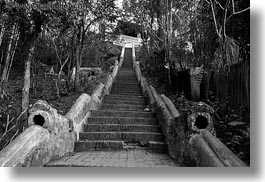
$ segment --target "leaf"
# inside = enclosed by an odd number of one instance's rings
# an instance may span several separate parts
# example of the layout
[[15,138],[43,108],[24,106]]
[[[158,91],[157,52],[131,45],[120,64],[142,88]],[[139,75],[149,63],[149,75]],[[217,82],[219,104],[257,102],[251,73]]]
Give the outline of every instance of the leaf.
[[245,125],[246,123],[245,122],[235,121],[233,122],[228,123],[228,125],[232,126]]

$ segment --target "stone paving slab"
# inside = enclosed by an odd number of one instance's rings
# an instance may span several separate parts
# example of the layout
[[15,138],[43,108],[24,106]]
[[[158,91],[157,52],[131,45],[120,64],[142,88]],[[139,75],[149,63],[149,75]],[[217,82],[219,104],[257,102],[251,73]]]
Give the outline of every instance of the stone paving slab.
[[162,154],[154,153],[144,150],[123,150],[121,151],[105,151],[79,152],[75,153],[70,156],[67,156],[51,162],[46,165],[46,167],[180,167],[180,165],[178,164],[169,157],[168,154]]

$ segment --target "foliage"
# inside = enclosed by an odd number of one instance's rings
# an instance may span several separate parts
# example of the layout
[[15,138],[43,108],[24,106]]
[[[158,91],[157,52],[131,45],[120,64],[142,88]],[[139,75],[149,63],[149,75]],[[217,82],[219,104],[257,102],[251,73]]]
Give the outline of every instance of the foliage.
[[138,24],[120,20],[120,22],[119,20],[115,29],[115,33],[118,34],[122,34],[130,36],[137,37],[137,34],[142,32],[142,28]]
[[[124,0],[122,10],[117,8],[114,0],[104,0],[100,1],[92,0],[40,0],[36,1],[28,0],[0,0],[0,71],[1,75],[0,96],[4,99],[8,99],[8,79],[11,68],[17,73],[21,73],[25,62],[29,57],[29,51],[31,47],[35,47],[31,68],[33,76],[41,76],[44,68],[46,72],[53,67],[57,75],[52,80],[58,89],[58,97],[65,93],[71,93],[72,89],[79,89],[79,71],[81,66],[99,66],[107,70],[119,54],[119,50],[111,45],[106,41],[111,39],[113,35],[122,33],[133,37],[140,33],[144,41],[142,47],[137,56],[141,63],[145,73],[151,76],[154,82],[163,90],[170,91],[170,86],[174,86],[172,75],[179,71],[204,65],[205,73],[209,73],[211,69],[215,69],[220,74],[216,77],[223,83],[229,76],[231,66],[238,62],[249,61],[250,44],[249,35],[250,30],[249,23],[249,1],[241,0],[180,0],[176,1],[170,0]],[[232,148],[242,142],[240,136],[246,134],[248,129],[244,128],[244,132],[230,136]],[[236,121],[226,121],[225,127],[242,127],[242,120],[232,117]],[[3,132],[7,123],[16,121],[7,117],[15,114],[6,113],[1,122]],[[40,89],[37,79],[33,79],[32,89],[33,93]],[[77,71],[74,83],[70,80],[74,66]],[[217,92],[229,90],[227,85],[221,85]],[[61,79],[68,87],[60,87]],[[222,101],[221,107],[227,108]],[[221,120],[227,117],[223,116]]]
[[[4,0],[0,0],[0,73],[4,79],[11,69],[12,80],[21,79],[25,62],[30,59],[31,66],[29,66],[32,80],[29,97],[31,102],[34,100],[32,96],[42,90],[41,85],[46,78],[46,74],[53,66],[55,70],[55,77],[47,81],[54,86],[50,91],[57,92],[57,97],[63,96],[66,93],[72,93],[73,84],[70,80],[71,73],[74,66],[93,65],[93,62],[102,61],[103,55],[95,55],[95,47],[105,40],[108,30],[116,19],[119,13],[115,4],[115,0],[105,0],[101,1],[89,0],[84,1],[82,0],[40,0],[36,1],[26,0],[16,0],[12,1]],[[5,145],[19,133],[23,130],[21,127],[26,123],[24,118],[14,119],[19,115],[21,108],[17,105],[21,100],[21,92],[22,85],[18,85],[21,87],[16,102],[16,112],[9,113],[10,107],[3,104],[0,105],[1,110],[0,119],[1,135],[4,134],[7,138],[2,145]],[[11,81],[5,81],[1,78],[0,89],[0,97],[3,93],[8,96],[13,93],[13,88],[9,88]],[[1,101],[5,103],[11,102],[13,95],[10,97],[2,97]],[[18,133],[13,131],[9,132],[10,127],[14,126],[20,129]],[[30,50],[34,46],[33,56],[29,56]],[[92,81],[87,90],[93,87]],[[97,65],[102,66],[102,62]],[[9,71],[4,71],[6,67]],[[92,62],[87,64],[88,60]],[[7,136],[3,133],[9,133]],[[5,94],[10,91],[10,94]],[[10,123],[7,128],[7,123]],[[64,83],[68,86],[65,87]]]
[[214,62],[213,62],[215,67],[218,70],[222,70],[222,69],[228,72],[229,72],[229,68],[233,65],[239,62],[239,48],[238,44],[234,39],[229,37],[230,36],[226,36],[223,41],[223,39],[221,38],[219,38],[219,43],[220,45],[216,51],[214,55],[215,57]]

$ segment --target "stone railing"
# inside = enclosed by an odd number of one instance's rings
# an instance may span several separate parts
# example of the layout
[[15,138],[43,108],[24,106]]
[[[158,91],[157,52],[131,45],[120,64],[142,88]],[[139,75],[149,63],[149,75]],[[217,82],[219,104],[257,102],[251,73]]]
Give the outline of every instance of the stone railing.
[[135,55],[135,50],[133,47],[133,63],[135,71],[143,92],[146,97],[151,109],[158,119],[166,139],[169,155],[178,162],[186,166],[215,167],[246,167],[246,165],[230,150],[218,139],[212,134],[213,128],[212,119],[209,113],[204,111],[200,111],[184,115],[179,113],[170,99],[163,95],[158,95],[154,87],[148,84],[145,78],[141,74],[140,66],[139,62],[136,62]]
[[45,101],[39,101],[33,105],[33,106],[29,111],[29,116],[28,121],[29,127],[23,132],[19,136],[0,152],[0,167],[16,167],[20,166],[31,167],[38,167],[43,166],[51,160],[51,159],[61,157],[74,151],[74,142],[79,139],[79,133],[83,131],[83,126],[86,122],[91,110],[95,110],[99,108],[104,95],[110,92],[112,84],[115,79],[119,69],[122,65],[124,56],[124,45],[120,61],[121,62],[116,61],[113,71],[107,78],[106,82],[98,85],[91,96],[85,93],[82,94],[76,101],[64,117],[61,115]]
[[0,152],[0,166],[4,167],[31,166],[42,166],[53,158],[57,157],[61,157],[67,153],[72,152],[74,148],[75,134],[73,131],[73,125],[70,120],[65,117],[58,114],[56,109],[52,108],[47,102],[43,101],[37,101],[29,111],[29,119],[28,121],[29,127],[23,132],[13,141],[6,147]]

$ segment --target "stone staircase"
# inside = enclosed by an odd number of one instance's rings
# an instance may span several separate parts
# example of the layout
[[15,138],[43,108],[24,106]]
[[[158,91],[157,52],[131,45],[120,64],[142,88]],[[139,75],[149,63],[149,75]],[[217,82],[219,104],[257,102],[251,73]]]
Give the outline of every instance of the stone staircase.
[[106,95],[99,110],[92,111],[91,116],[88,120],[88,124],[84,126],[84,132],[80,134],[80,141],[76,142],[75,147],[75,151],[80,152],[84,151],[117,150],[140,148],[151,150],[155,152],[166,152],[167,147],[164,141],[163,135],[161,132],[161,128],[151,112],[147,111],[148,107],[142,93],[140,86],[137,81],[135,72],[134,72],[132,67],[131,50],[126,48],[125,53],[126,57],[125,57],[122,69],[119,72],[114,83],[110,94]]
[[[126,48],[123,66],[120,70],[112,87],[110,94],[105,96],[102,104],[99,110],[92,111],[87,123],[84,127],[84,132],[79,133],[79,140],[75,144],[75,155],[60,159],[56,161],[50,162],[47,166],[51,167],[70,166],[106,166],[131,167],[178,166],[167,154],[167,146],[164,140],[162,130],[153,114],[148,107],[136,78],[136,75],[132,67],[132,49]],[[151,159],[154,163],[149,163]]]

